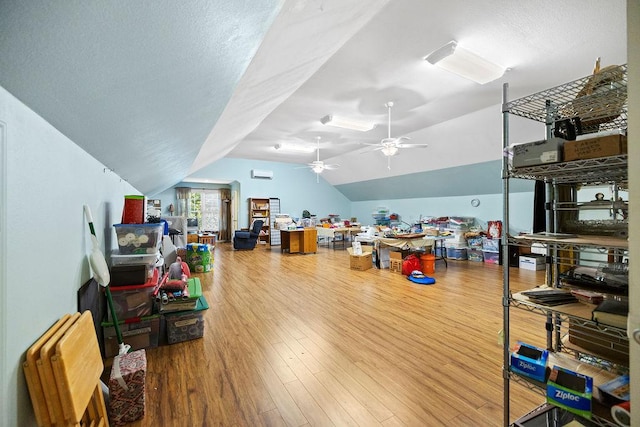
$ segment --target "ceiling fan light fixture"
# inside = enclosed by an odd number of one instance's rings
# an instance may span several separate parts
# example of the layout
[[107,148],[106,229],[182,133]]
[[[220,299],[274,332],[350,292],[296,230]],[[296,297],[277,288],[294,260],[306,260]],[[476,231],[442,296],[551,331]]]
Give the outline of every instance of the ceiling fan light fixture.
[[323,172],[324,168],[322,165],[314,165],[311,169],[314,173],[319,174]]
[[381,151],[384,155],[389,157],[395,155],[398,151],[398,147],[394,145],[390,145],[382,148]]
[[287,142],[283,142],[275,145],[274,147],[277,151],[295,153],[311,153],[315,151],[315,147],[305,145],[288,143]]
[[485,59],[470,51],[460,47],[456,41],[453,40],[425,57],[426,61],[443,69],[480,84],[485,84],[501,77],[506,70],[506,68]]
[[321,124],[347,129],[365,132],[365,131],[369,131],[375,128],[376,124],[372,122],[368,121],[349,118],[340,116],[332,115],[326,115],[320,119]]

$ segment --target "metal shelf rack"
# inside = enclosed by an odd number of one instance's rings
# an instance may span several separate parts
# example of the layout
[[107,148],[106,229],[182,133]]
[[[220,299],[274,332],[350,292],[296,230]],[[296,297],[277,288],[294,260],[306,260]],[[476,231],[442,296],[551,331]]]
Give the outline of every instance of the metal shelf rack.
[[[625,221],[609,221],[600,225],[596,222],[580,221],[577,225],[581,231],[578,235],[557,233],[561,230],[558,218],[560,212],[580,208],[557,200],[557,187],[567,184],[573,187],[591,185],[613,185],[616,189],[627,188],[628,174],[628,160],[626,155],[513,168],[508,155],[503,157],[503,225],[505,232],[502,238],[503,253],[508,253],[509,245],[530,246],[535,243],[543,244],[547,252],[547,287],[560,287],[559,269],[596,259],[600,256],[613,253],[618,260],[628,256],[628,243],[625,236],[617,231],[625,226]],[[503,148],[506,154],[509,149],[509,116],[514,115],[546,124],[547,139],[552,136],[552,128],[557,120],[580,118],[583,134],[609,130],[627,130],[627,65],[606,68],[596,76],[588,76],[515,100],[508,100],[508,83],[503,87]],[[603,368],[618,372],[628,371],[624,354],[607,357],[592,350],[586,350],[567,342],[570,328],[589,328],[585,336],[590,340],[590,333],[621,341],[627,339],[624,329],[601,325],[591,320],[589,308],[580,305],[551,307],[530,302],[527,298],[511,292],[509,281],[509,268],[503,268],[503,328],[504,338],[503,361],[504,399],[504,426],[510,426],[510,410],[509,403],[510,381],[544,393],[544,383],[535,384],[510,371],[510,358],[509,315],[510,309],[520,309],[545,316],[547,327],[545,331],[548,350],[563,352]],[[514,178],[543,181],[546,185],[547,232],[514,238],[509,235],[509,180]],[[599,426],[615,426],[600,403],[594,402],[594,413],[591,422]],[[576,259],[568,252],[586,256]]]

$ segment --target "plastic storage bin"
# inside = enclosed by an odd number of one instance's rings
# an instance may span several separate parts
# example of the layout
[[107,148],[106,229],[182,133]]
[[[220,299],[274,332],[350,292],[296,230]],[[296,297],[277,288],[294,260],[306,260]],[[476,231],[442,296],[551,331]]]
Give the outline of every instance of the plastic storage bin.
[[[116,314],[119,321],[133,318],[137,318],[150,315],[152,314],[153,305],[152,294],[158,282],[158,271],[154,269],[153,277],[143,284],[127,286],[119,286],[110,288]],[[111,311],[107,309],[108,317],[108,321],[112,321]]]
[[[160,326],[160,315],[153,315],[145,317],[120,321],[118,323],[123,339],[124,343],[130,345],[132,351],[147,348],[153,348],[158,347]],[[112,322],[102,322],[104,338],[104,355],[106,359],[117,355],[119,351],[119,346],[115,329]]]
[[155,254],[159,252],[162,240],[163,230],[163,223],[153,223],[149,224],[113,224],[116,232],[119,249],[120,254]]
[[483,250],[484,263],[496,264],[500,264],[500,254],[499,252],[485,251]]
[[483,237],[479,236],[475,237],[473,237],[467,238],[467,243],[468,247],[478,249],[482,249],[483,243]]
[[167,334],[167,343],[173,344],[203,337],[205,324],[203,318],[204,310],[208,309],[209,307],[203,295],[198,300],[195,310],[172,313],[168,313],[164,315],[166,324]]
[[467,256],[469,261],[476,262],[483,262],[484,260],[483,251],[480,249],[475,249],[469,248],[467,251]]
[[464,231],[470,230],[468,229],[473,226],[476,218],[470,217],[449,217],[448,226],[449,229]]
[[483,240],[482,244],[482,248],[484,251],[497,252],[500,250],[500,243],[501,243],[500,239],[492,239],[484,237]]
[[[147,278],[153,278],[154,270],[162,258],[159,253],[143,254],[128,254],[130,255],[116,253],[112,253],[110,259],[111,268],[112,267],[145,265],[147,269]],[[159,265],[163,265],[161,261]]]
[[467,258],[467,248],[460,248],[448,247],[446,248],[447,252],[447,258],[455,260],[466,260]]

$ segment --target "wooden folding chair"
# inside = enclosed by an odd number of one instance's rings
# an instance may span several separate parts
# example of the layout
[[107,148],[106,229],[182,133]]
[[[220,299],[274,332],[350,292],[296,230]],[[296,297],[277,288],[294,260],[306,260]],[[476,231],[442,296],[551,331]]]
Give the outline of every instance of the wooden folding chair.
[[23,365],[23,369],[37,424],[41,427],[48,427],[53,425],[49,412],[42,382],[38,370],[37,365],[43,345],[48,342],[57,331],[71,318],[71,314],[66,314],[60,319],[41,336],[28,350],[26,354],[26,359]]
[[57,343],[64,335],[77,321],[80,317],[80,313],[75,313],[68,318],[51,336],[41,347],[39,357],[36,364],[40,378],[49,415],[52,424],[57,426],[64,424],[64,417],[61,403],[57,389],[56,382],[51,364],[51,358],[55,352],[55,348]]
[[97,339],[91,312],[86,310],[76,322],[57,343],[55,355],[51,359],[58,391],[62,404],[66,426],[108,426],[109,423],[100,380],[104,367]]

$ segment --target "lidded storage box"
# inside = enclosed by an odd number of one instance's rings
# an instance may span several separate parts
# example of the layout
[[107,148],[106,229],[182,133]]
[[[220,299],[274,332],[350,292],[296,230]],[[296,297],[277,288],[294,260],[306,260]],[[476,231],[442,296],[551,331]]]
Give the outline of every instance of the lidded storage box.
[[[147,280],[145,284],[126,286],[118,286],[111,288],[113,304],[118,320],[123,320],[132,318],[136,318],[152,314],[153,303],[152,294],[158,282],[158,271],[154,268],[154,273],[151,279]],[[111,321],[111,311],[107,309],[108,315],[108,320]]]
[[168,313],[164,315],[166,324],[167,334],[167,340],[169,344],[172,344],[203,337],[205,324],[203,318],[204,310],[207,310],[209,307],[204,296],[198,298],[195,309],[190,311],[184,311],[172,313]]
[[144,224],[113,224],[116,232],[120,254],[157,254],[161,246],[163,231],[163,223],[146,223]]
[[129,283],[121,283],[121,285],[146,283],[144,282],[153,277],[155,267],[162,259],[159,253],[145,254],[133,254],[127,255],[121,254],[117,253],[112,253],[110,257],[111,273],[111,286],[118,286],[114,281],[114,271],[119,272],[132,271],[134,267],[144,266],[145,274],[144,279]]
[[[124,341],[126,344],[131,346],[131,350],[138,350],[146,348],[153,348],[158,347],[160,330],[160,316],[159,314],[144,317],[124,320],[119,320],[118,324]],[[107,358],[118,355],[119,349],[116,332],[112,322],[102,322],[104,338],[104,356]]]

